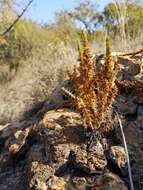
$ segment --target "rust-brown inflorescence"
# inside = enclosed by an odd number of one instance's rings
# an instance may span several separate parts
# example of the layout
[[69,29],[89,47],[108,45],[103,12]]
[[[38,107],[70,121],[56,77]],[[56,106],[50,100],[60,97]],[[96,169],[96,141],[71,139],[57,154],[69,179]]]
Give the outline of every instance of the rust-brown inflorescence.
[[97,70],[96,63],[96,62],[91,53],[88,42],[87,35],[84,31],[82,34],[82,46],[79,40],[78,42],[79,60],[80,63],[79,66],[74,68],[72,74],[69,73],[70,80],[72,81],[74,88],[74,93],[75,91],[74,97],[75,97],[73,101],[76,106],[77,110],[81,115],[83,119],[84,123],[84,126],[88,128],[95,128],[100,129],[107,120],[107,116],[112,107],[112,104],[117,94],[117,89],[115,83],[116,76],[117,72],[116,66],[113,60],[112,59],[109,41],[107,37],[106,44],[106,57],[105,64],[101,66]]

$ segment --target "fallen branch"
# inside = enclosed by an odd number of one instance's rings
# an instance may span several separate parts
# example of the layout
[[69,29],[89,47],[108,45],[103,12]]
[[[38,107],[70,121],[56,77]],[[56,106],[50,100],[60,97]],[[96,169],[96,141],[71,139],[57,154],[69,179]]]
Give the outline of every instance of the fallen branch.
[[30,0],[26,7],[24,8],[20,15],[18,15],[18,16],[10,26],[1,34],[1,36],[5,36],[10,30],[11,32],[11,30],[14,26],[24,14],[33,2],[35,0]]
[[143,53],[143,49],[141,49],[135,52],[122,54],[119,56],[132,56],[133,57],[138,54]]

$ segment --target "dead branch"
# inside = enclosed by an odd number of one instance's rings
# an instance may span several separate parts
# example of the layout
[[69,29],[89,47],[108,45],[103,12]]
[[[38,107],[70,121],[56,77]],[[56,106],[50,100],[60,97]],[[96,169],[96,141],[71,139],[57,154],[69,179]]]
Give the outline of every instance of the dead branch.
[[5,36],[10,30],[11,32],[11,30],[14,26],[20,19],[24,14],[33,2],[35,0],[30,0],[29,2],[23,10],[19,16],[18,14],[18,16],[10,26],[1,34],[1,36]]
[[133,57],[138,54],[143,53],[143,49],[141,49],[135,52],[129,53],[121,54],[121,56],[132,56]]

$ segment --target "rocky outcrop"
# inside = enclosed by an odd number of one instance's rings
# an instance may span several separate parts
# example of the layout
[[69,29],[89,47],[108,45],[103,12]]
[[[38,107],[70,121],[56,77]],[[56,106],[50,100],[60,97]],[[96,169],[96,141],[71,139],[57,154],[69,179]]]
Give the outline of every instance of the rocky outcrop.
[[[2,174],[5,175],[9,183],[4,185],[0,183],[0,189],[18,189],[25,187],[25,189],[48,190],[66,190],[79,189],[83,190],[90,189],[101,189],[104,183],[105,188],[113,189],[119,185],[124,189],[127,189],[122,172],[122,168],[125,168],[126,160],[124,148],[118,145],[114,146],[110,143],[108,143],[106,138],[102,139],[97,132],[91,134],[91,132],[86,130],[83,126],[81,118],[78,113],[65,109],[59,109],[61,110],[48,111],[44,116],[42,120],[32,127],[17,131],[4,140],[3,156],[1,158],[1,167],[4,169],[0,171],[0,181],[2,178]],[[7,169],[3,166],[7,166],[13,162],[14,165],[9,165],[9,172],[13,170],[13,166],[18,167],[18,169],[10,173],[12,179],[16,175],[20,177],[14,180],[18,180],[13,184],[11,179],[7,178]],[[110,169],[111,165],[108,163],[112,159],[114,160],[114,164],[118,169],[113,173]],[[21,188],[22,183],[21,178],[22,176],[24,183],[23,187]],[[11,182],[14,186],[14,188],[9,186]],[[117,176],[119,171],[121,177]],[[21,175],[23,171],[25,175]]]
[[[112,56],[114,60],[118,65],[119,68],[118,77],[119,80],[132,80],[136,78],[140,78],[142,77],[143,69],[142,71],[143,65],[143,53],[142,51],[138,51],[140,52],[125,54],[126,53],[116,52],[112,52]],[[104,64],[105,60],[105,56],[104,54],[100,55],[96,55],[95,57],[97,64],[98,67],[100,67],[100,65]]]

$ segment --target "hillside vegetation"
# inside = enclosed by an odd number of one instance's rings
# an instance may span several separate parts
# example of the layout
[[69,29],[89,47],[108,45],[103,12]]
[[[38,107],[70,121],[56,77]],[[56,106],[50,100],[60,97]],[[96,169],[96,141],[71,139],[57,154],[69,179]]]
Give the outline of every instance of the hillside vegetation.
[[[40,25],[23,17],[16,23],[8,33],[0,36],[0,100],[1,104],[0,111],[0,123],[5,123],[21,119],[23,115],[24,111],[31,109],[34,104],[41,103],[47,100],[53,88],[59,84],[67,75],[67,70],[70,70],[77,62],[77,57],[76,41],[81,37],[82,30],[79,26],[85,29],[88,37],[89,43],[95,53],[104,53],[105,49],[105,37],[107,32],[111,39],[112,49],[115,51],[133,51],[142,47],[143,43],[142,33],[143,25],[142,17],[143,13],[143,9],[142,2],[136,1],[114,1],[108,4],[104,7],[103,11],[99,11],[97,5],[92,3],[92,1],[87,0],[85,1],[80,1],[72,10],[62,10],[56,13],[55,14],[55,21],[52,23],[47,23]],[[0,32],[2,35],[17,17],[20,12],[20,7],[25,6],[26,0],[24,4],[19,0],[15,1],[9,0],[5,1],[4,0],[0,2],[1,13],[0,14]]]

